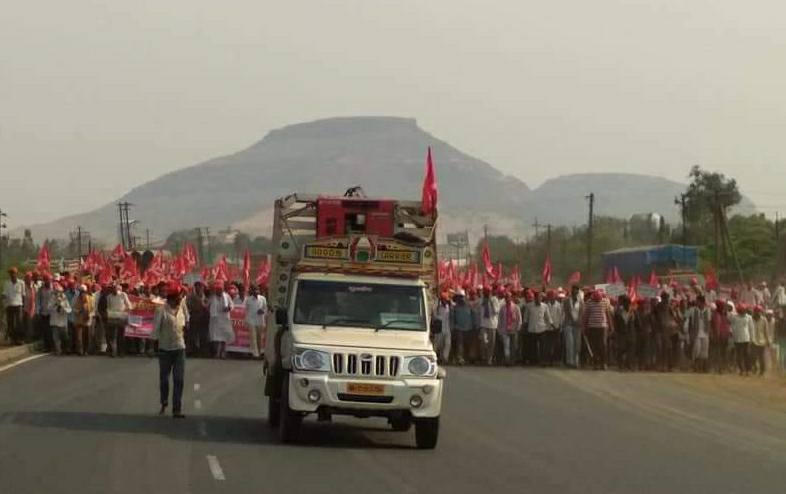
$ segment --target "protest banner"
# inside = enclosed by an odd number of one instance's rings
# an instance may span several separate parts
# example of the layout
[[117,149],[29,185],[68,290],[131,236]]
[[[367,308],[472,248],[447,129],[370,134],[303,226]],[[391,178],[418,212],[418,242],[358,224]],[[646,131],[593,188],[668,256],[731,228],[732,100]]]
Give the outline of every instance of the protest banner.
[[149,339],[153,329],[153,322],[155,311],[160,304],[154,302],[147,298],[129,295],[129,299],[134,307],[128,314],[128,319],[124,334],[126,337],[135,338]]
[[658,287],[647,285],[639,285],[637,288],[637,292],[640,298],[644,299],[648,299],[655,298],[659,296],[660,289]]
[[226,349],[227,352],[243,353],[251,353],[250,341],[251,337],[250,332],[245,319],[246,311],[244,306],[235,306],[230,313],[231,321],[235,336],[234,340],[231,344],[227,344]]

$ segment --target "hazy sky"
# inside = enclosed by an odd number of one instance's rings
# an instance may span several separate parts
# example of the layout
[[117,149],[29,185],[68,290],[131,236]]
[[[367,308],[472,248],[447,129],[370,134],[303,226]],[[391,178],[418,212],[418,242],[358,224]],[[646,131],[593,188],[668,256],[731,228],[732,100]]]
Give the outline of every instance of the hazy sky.
[[10,214],[9,226],[50,219],[100,206],[136,185],[172,170],[245,148],[272,129],[292,123],[340,115],[397,115],[417,118],[421,127],[534,186],[554,175],[588,171],[642,172],[683,180],[691,164],[699,164],[737,177],[743,188],[768,214],[786,210],[786,78],[786,5],[781,1],[700,0],[662,1],[390,0],[283,1],[125,0],[0,0],[0,206]]

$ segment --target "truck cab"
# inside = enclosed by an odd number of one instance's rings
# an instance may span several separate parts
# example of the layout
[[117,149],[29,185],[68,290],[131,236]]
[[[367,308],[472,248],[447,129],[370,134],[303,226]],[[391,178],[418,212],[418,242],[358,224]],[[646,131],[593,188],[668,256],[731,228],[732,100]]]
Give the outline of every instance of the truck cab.
[[[433,227],[436,218],[423,218],[417,214],[419,203],[403,203],[399,201],[375,201],[351,196],[335,199],[290,196],[277,201],[274,237],[277,248],[269,290],[273,309],[266,342],[268,419],[285,443],[297,440],[303,418],[312,413],[327,421],[333,415],[386,418],[394,431],[407,431],[414,425],[417,447],[434,449],[438,439],[444,372],[439,366],[430,339],[430,308],[434,297],[436,256]],[[313,218],[312,222],[302,221],[303,216]],[[328,203],[327,211],[319,210]]]

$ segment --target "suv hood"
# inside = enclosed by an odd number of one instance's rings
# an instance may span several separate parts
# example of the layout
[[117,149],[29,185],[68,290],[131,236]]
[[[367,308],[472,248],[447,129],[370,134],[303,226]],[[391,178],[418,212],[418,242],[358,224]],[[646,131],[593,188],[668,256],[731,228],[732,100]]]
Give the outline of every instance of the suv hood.
[[414,351],[429,352],[433,350],[426,331],[413,331],[384,329],[376,332],[374,329],[330,326],[323,330],[321,326],[311,326],[295,325],[292,329],[293,342],[297,344],[320,346],[335,346]]

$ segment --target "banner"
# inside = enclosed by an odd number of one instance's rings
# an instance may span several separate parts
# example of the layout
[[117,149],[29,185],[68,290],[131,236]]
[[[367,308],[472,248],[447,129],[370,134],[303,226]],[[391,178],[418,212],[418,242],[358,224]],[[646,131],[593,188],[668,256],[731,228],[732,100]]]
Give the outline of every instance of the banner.
[[658,297],[660,293],[660,289],[656,286],[644,285],[639,285],[637,289],[640,298],[650,299]]
[[156,304],[147,298],[131,295],[128,296],[134,309],[129,312],[127,324],[125,330],[125,337],[149,339],[153,329],[153,322],[155,311],[160,304]]
[[[133,338],[149,339],[153,330],[153,322],[156,309],[161,305],[142,297],[128,295],[134,309],[128,314],[128,321],[124,333],[126,337]],[[226,347],[227,352],[244,353],[251,353],[250,339],[251,335],[245,320],[246,311],[244,306],[234,307],[230,314],[231,321],[235,336],[234,342]],[[260,348],[264,348],[264,331],[262,341]]]
[[234,342],[226,345],[226,351],[238,353],[251,353],[250,342],[251,336],[249,328],[245,320],[246,311],[244,306],[235,306],[230,313],[231,322],[235,335]]

